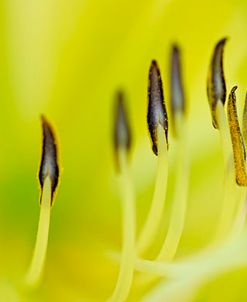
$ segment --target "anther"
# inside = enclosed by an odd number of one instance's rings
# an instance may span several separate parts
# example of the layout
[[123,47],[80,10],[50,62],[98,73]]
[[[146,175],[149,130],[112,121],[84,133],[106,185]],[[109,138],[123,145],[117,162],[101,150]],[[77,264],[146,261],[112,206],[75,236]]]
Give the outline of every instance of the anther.
[[59,169],[57,161],[57,147],[55,137],[53,130],[51,126],[44,116],[41,117],[42,120],[43,138],[42,156],[40,168],[39,173],[39,179],[41,187],[42,190],[43,188],[44,182],[47,176],[48,177],[49,177],[51,181],[51,203],[53,200],[53,195],[56,189],[58,183],[59,173]]
[[224,74],[223,67],[223,53],[225,44],[227,40],[226,37],[218,42],[214,50],[209,69],[208,77],[207,82],[207,91],[208,99],[211,111],[212,119],[213,126],[217,129],[219,128],[216,111],[216,106],[218,102],[222,102],[224,106],[224,104],[226,99],[226,87]]
[[185,112],[185,101],[183,85],[182,81],[181,66],[181,61],[180,50],[177,45],[173,45],[171,55],[171,73],[170,86],[171,100],[171,108],[173,123],[173,124],[176,136],[178,131],[178,130],[176,126],[176,118],[178,115],[183,116]]
[[168,120],[166,108],[164,102],[163,90],[161,77],[159,68],[156,61],[153,60],[150,67],[149,72],[149,81],[148,96],[149,100],[148,107],[148,113],[147,118],[149,130],[153,145],[152,149],[155,154],[158,155],[158,137],[157,133],[158,125],[161,125],[165,131],[166,141],[168,146]]
[[113,137],[114,149],[116,160],[117,169],[119,169],[119,158],[118,154],[120,150],[127,152],[130,150],[131,146],[131,142],[132,140],[130,127],[129,122],[127,116],[125,105],[125,99],[124,95],[122,91],[118,91],[116,95],[115,115],[114,120],[114,133]]
[[236,104],[236,97],[235,92],[238,86],[234,86],[231,91],[229,96],[228,105],[228,119],[231,137],[232,143],[234,160],[236,180],[236,183],[241,186],[247,186],[246,162],[246,156],[245,147],[242,135],[240,129],[237,113]]

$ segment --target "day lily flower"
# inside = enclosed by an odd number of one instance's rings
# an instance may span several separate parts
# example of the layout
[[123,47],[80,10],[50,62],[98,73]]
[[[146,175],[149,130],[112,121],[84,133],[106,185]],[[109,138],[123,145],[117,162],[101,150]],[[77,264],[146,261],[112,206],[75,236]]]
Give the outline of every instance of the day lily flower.
[[[247,9],[245,1],[207,1],[198,7],[198,2],[177,0],[151,1],[40,1],[1,1],[0,42],[0,94],[2,114],[0,121],[1,136],[0,227],[1,256],[0,301],[216,301],[246,301],[247,234],[245,229],[246,193],[245,147],[246,143],[246,63],[247,45],[244,40],[247,30]],[[152,127],[147,122],[148,103],[153,96],[165,110]],[[129,132],[124,145],[113,140],[118,113],[124,118]],[[40,130],[40,114],[45,117]],[[49,140],[49,149],[45,148],[45,137]],[[215,97],[206,92],[206,84]],[[46,211],[42,211],[43,204],[47,205]]]

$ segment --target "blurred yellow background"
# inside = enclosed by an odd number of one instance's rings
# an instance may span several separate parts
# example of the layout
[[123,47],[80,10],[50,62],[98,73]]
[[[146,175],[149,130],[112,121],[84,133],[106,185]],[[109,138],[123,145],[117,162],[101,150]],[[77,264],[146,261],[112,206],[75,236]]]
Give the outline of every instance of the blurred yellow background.
[[[225,70],[228,92],[234,84],[240,85],[237,95],[241,109],[243,104],[247,80],[247,1],[225,1],[139,0],[135,1],[63,0],[1,0],[0,5],[0,100],[1,104],[0,133],[1,141],[0,172],[0,271],[2,280],[16,280],[22,277],[29,263],[35,239],[39,210],[39,187],[37,176],[41,153],[41,135],[40,114],[44,113],[54,126],[59,140],[61,171],[60,183],[52,213],[49,245],[43,284],[38,291],[28,294],[25,301],[104,301],[114,287],[118,267],[106,257],[106,250],[119,250],[121,245],[121,213],[115,177],[112,147],[112,121],[113,97],[117,88],[125,89],[128,100],[128,105],[134,140],[132,159],[133,176],[137,193],[137,213],[138,227],[142,226],[152,194],[157,160],[152,153],[146,123],[147,99],[147,77],[149,65],[152,59],[157,59],[163,76],[165,99],[169,101],[169,57],[171,43],[176,42],[181,46],[186,94],[189,106],[191,176],[189,207],[185,230],[178,257],[189,254],[203,247],[208,241],[214,230],[220,209],[223,177],[223,169],[218,136],[212,125],[206,95],[206,80],[208,65],[214,45],[223,36],[229,37],[225,53]],[[170,188],[168,196],[171,196],[174,171],[171,167]],[[174,161],[171,132],[170,134],[171,166]],[[168,198],[167,215],[170,207]],[[167,224],[164,219],[164,233]]]

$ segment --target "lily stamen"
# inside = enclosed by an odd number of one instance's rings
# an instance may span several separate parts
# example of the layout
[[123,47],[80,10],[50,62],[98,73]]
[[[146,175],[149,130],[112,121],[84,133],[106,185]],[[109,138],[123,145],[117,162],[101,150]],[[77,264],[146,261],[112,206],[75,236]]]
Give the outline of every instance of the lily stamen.
[[119,184],[121,192],[123,218],[122,221],[122,249],[119,272],[117,282],[113,293],[108,302],[118,302],[125,301],[129,293],[133,278],[135,257],[135,231],[136,227],[135,216],[135,201],[134,192],[130,175],[128,157],[128,152],[131,146],[131,136],[124,105],[123,93],[119,93],[117,97],[117,101],[115,117],[114,136],[114,149],[117,162],[117,167],[119,180]]
[[212,117],[212,122],[214,127],[219,130],[221,140],[222,150],[224,161],[225,171],[226,173],[228,169],[229,153],[231,152],[230,143],[230,137],[226,117],[224,110],[224,106],[226,99],[226,86],[223,65],[223,59],[224,47],[227,40],[228,39],[224,38],[219,41],[215,47],[212,57],[208,72],[207,87],[207,95]]
[[177,121],[177,130],[179,134],[177,149],[177,167],[175,191],[173,200],[172,205],[172,211],[167,234],[165,240],[157,257],[157,260],[164,261],[172,261],[176,254],[182,234],[184,227],[187,204],[188,187],[189,179],[188,154],[187,137],[187,132],[186,121],[185,123],[181,117],[180,121]]
[[[234,231],[238,230],[238,232],[241,230],[245,221],[244,213],[245,213],[246,188],[241,188],[247,186],[246,158],[246,152],[244,140],[241,132],[237,114],[236,101],[236,97],[235,92],[238,86],[234,86],[229,96],[228,105],[228,117],[229,125],[231,136],[233,152],[234,159],[235,173],[235,177],[237,185],[239,186],[237,192],[240,197],[239,198],[238,203],[236,207],[237,209],[233,219],[233,220],[237,221],[235,223]],[[243,115],[243,121],[245,118],[245,111]]]
[[173,125],[178,142],[177,149],[177,168],[175,189],[174,196],[172,203],[172,211],[167,234],[164,242],[157,258],[157,260],[168,261],[172,261],[176,253],[184,227],[187,204],[188,187],[189,177],[188,161],[187,130],[187,125],[185,115],[185,102],[180,62],[180,50],[176,45],[172,49],[171,62],[171,104]]
[[50,125],[44,117],[42,117],[43,137],[43,148],[41,164],[40,168],[39,177],[41,187],[40,210],[40,216],[39,221],[36,241],[32,259],[31,263],[26,276],[25,282],[27,285],[32,287],[38,285],[41,278],[45,262],[46,255],[48,242],[50,219],[50,213],[51,209],[54,199],[54,193],[56,189],[58,183],[59,171],[57,161],[57,148],[54,134],[52,129]]
[[231,139],[224,106],[226,99],[226,87],[223,64],[223,59],[224,47],[227,39],[223,38],[215,46],[211,61],[209,68],[207,83],[207,92],[212,118],[212,122],[214,127],[219,130],[224,166],[224,195],[221,213],[218,226],[216,233],[216,241],[220,240],[229,234],[232,223],[232,217],[236,204],[236,200],[232,197],[236,195],[236,188],[234,178],[234,165],[231,146]]
[[236,105],[236,97],[235,92],[238,86],[234,86],[236,87],[233,87],[231,92],[229,96],[228,107],[228,118],[231,137],[233,150],[235,170],[236,183],[240,186],[247,186],[246,160],[246,152],[244,143],[243,139],[238,120]]
[[152,61],[149,73],[149,95],[148,118],[148,122],[149,130],[153,144],[153,151],[158,157],[158,167],[154,192],[148,216],[142,229],[137,244],[137,253],[140,255],[144,254],[150,247],[157,235],[163,215],[167,187],[168,171],[168,155],[167,151],[168,145],[167,141],[168,129],[168,122],[166,108],[164,102],[163,89],[160,71],[156,61]]
[[207,92],[209,104],[211,109],[212,121],[213,126],[217,129],[219,128],[217,113],[217,105],[220,101],[224,105],[226,98],[226,87],[224,74],[223,63],[223,57],[224,47],[227,40],[228,39],[224,38],[219,41],[215,47],[211,61],[209,70],[208,74],[207,85]]
[[[242,230],[246,220],[247,206],[247,189],[245,193],[243,193],[242,200],[239,205],[236,216],[236,220],[235,227],[236,233],[238,233]],[[246,94],[244,108],[243,112],[242,123],[242,135],[245,146],[247,145],[247,92]]]

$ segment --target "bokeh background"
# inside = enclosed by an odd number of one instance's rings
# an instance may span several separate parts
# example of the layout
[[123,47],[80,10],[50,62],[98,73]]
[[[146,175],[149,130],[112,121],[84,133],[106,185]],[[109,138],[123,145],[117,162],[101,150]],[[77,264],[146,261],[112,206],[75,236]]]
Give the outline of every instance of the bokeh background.
[[[243,105],[247,84],[247,4],[245,0],[212,1],[152,0],[117,0],[69,0],[1,0],[0,5],[0,133],[1,141],[0,153],[0,268],[1,280],[7,284],[22,278],[29,264],[35,239],[39,212],[39,187],[37,176],[41,153],[41,135],[40,114],[44,113],[54,126],[59,142],[61,177],[52,215],[49,244],[43,284],[38,290],[25,296],[22,301],[104,301],[114,288],[118,267],[107,255],[107,251],[121,249],[121,210],[113,161],[112,142],[113,96],[118,88],[126,92],[128,109],[134,140],[132,155],[132,168],[137,197],[137,213],[138,231],[144,221],[152,194],[156,168],[156,159],[151,150],[146,121],[147,99],[147,77],[149,65],[152,59],[158,59],[164,82],[164,91],[167,104],[169,103],[169,57],[171,44],[176,41],[182,49],[183,73],[188,104],[189,137],[191,169],[188,216],[177,258],[189,255],[203,248],[209,241],[215,229],[222,200],[223,167],[218,134],[212,127],[206,95],[206,83],[207,69],[214,45],[223,36],[229,37],[225,53],[225,70],[228,90],[235,84],[240,85],[237,94],[240,111]],[[201,293],[201,301],[214,301],[216,291],[230,282],[224,302],[242,292],[243,283],[230,281],[214,280]],[[168,197],[172,196],[174,173],[173,139],[170,131],[170,158],[171,162]],[[163,238],[166,230],[171,198],[168,198],[165,217],[159,240]],[[247,276],[245,269],[235,273],[233,280],[240,280]],[[138,301],[139,289],[134,287],[130,301]]]

